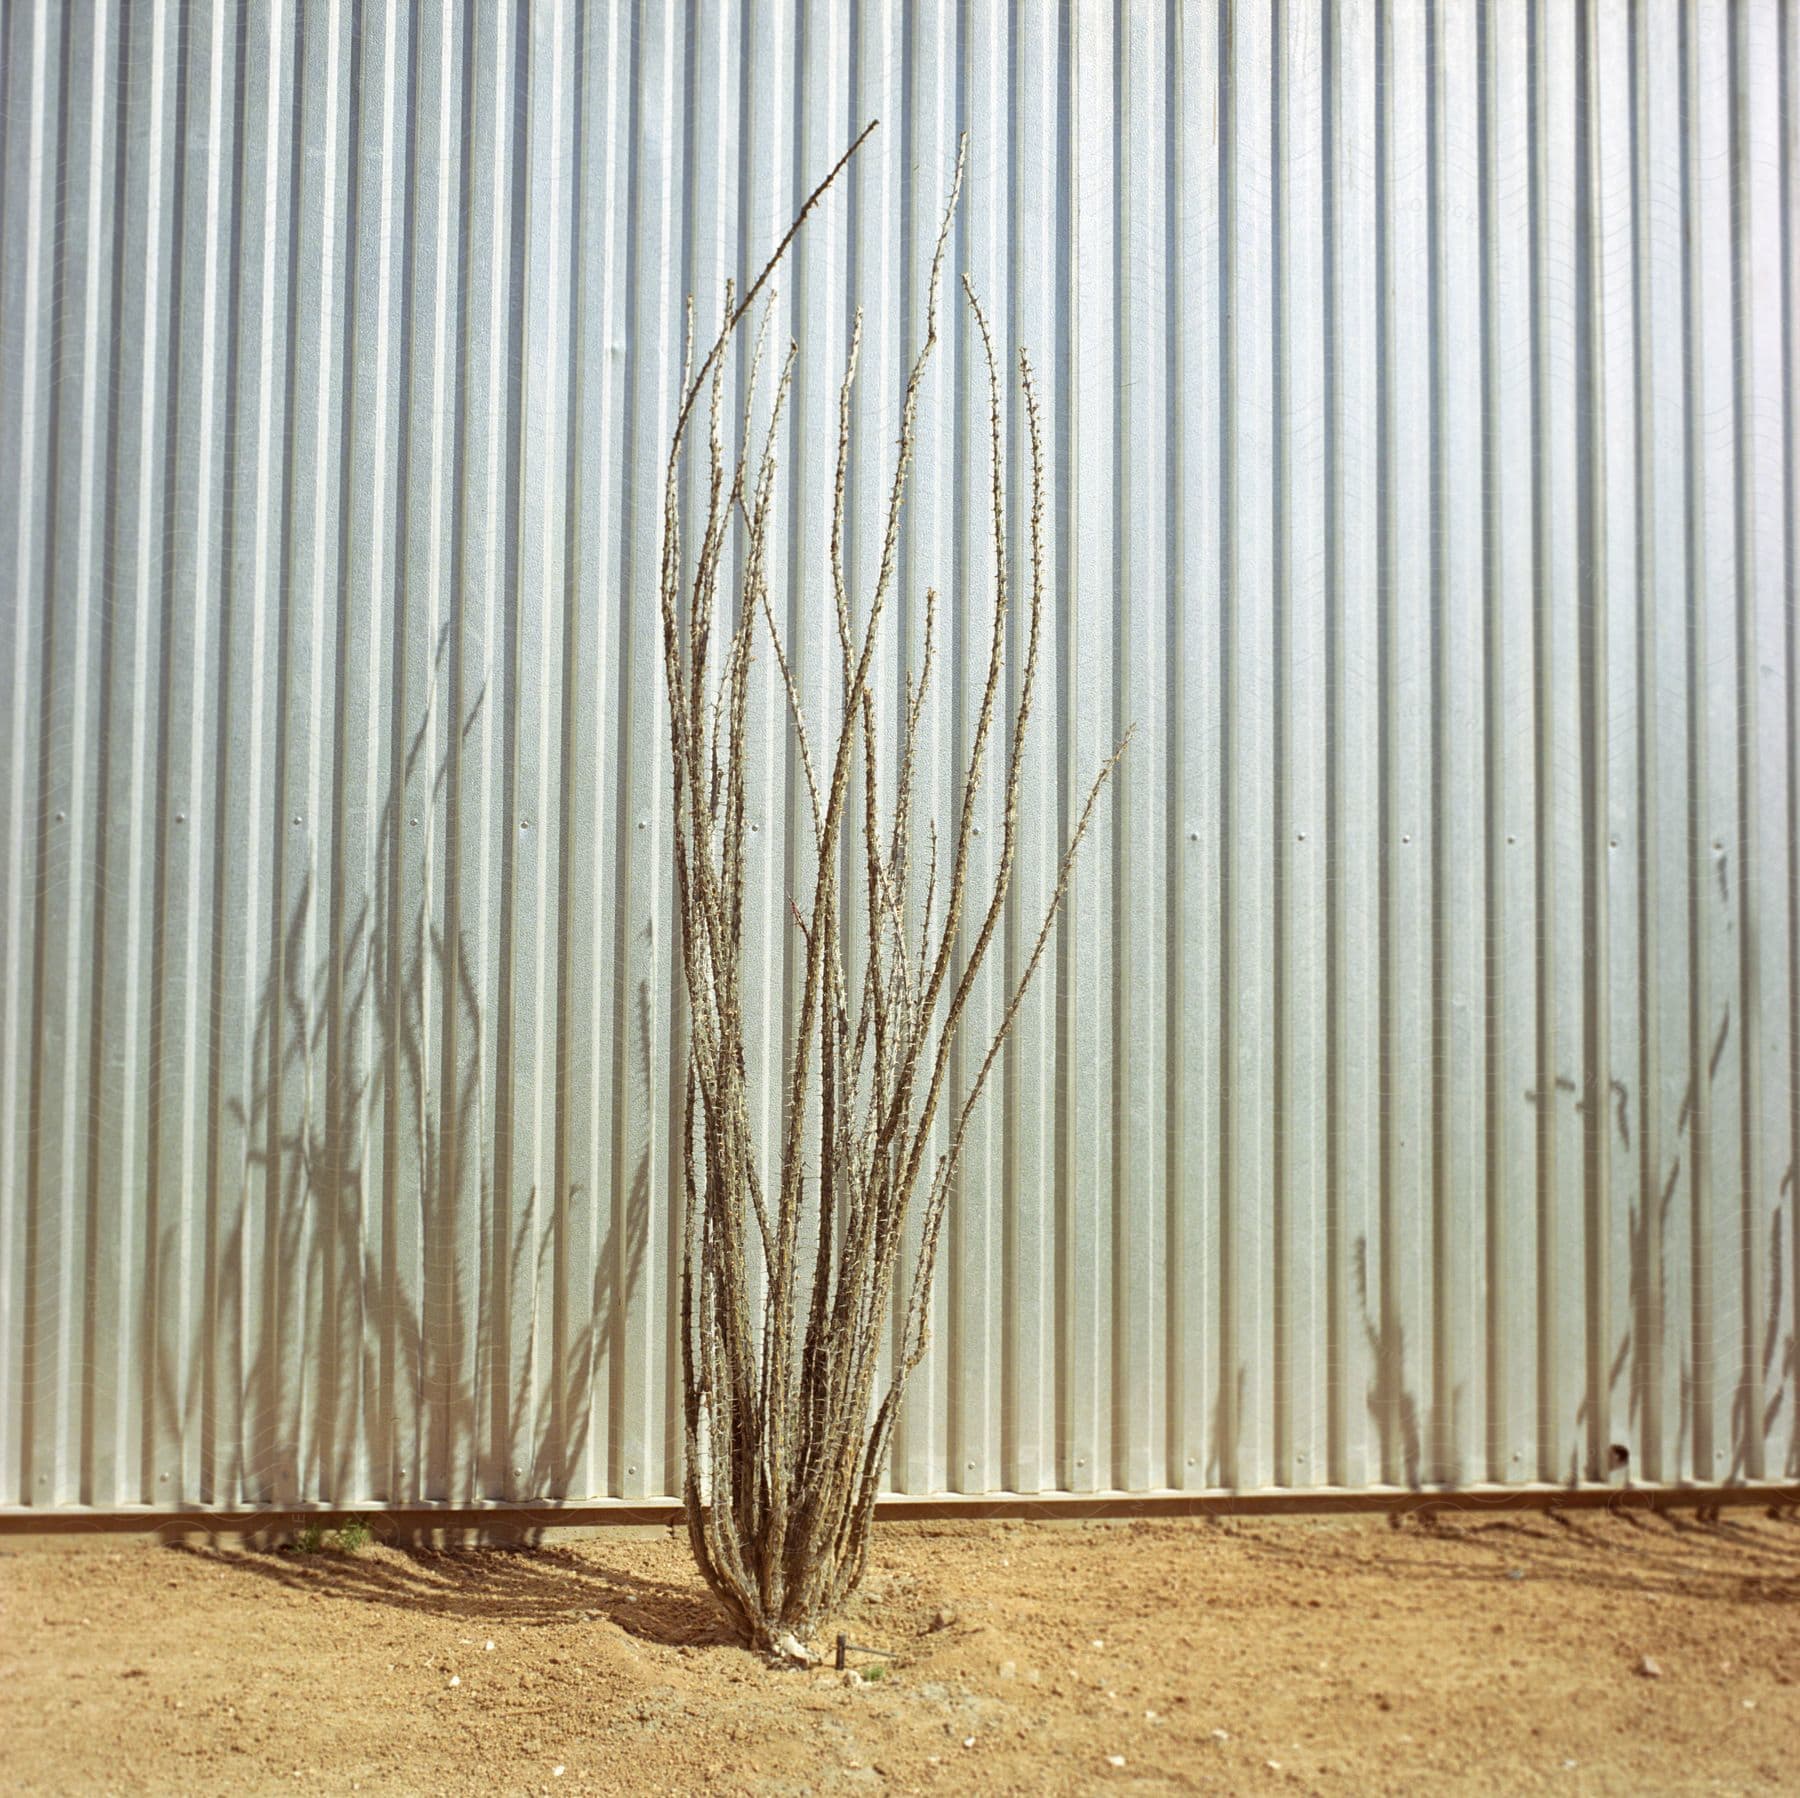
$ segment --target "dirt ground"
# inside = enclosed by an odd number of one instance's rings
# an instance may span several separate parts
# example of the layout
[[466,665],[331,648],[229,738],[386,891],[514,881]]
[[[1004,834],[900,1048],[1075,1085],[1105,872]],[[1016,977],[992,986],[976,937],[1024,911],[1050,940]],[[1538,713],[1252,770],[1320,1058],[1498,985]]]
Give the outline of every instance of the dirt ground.
[[880,1529],[870,1576],[844,1621],[853,1641],[896,1651],[891,1663],[860,1656],[873,1677],[777,1670],[722,1640],[681,1538],[663,1531],[530,1549],[292,1553],[121,1545],[19,1546],[0,1554],[0,1787],[21,1792],[711,1793],[1518,1792],[1800,1792],[1800,1519],[1728,1511],[1721,1520],[1594,1513],[1451,1518],[1435,1525],[1329,1521],[905,1524]]

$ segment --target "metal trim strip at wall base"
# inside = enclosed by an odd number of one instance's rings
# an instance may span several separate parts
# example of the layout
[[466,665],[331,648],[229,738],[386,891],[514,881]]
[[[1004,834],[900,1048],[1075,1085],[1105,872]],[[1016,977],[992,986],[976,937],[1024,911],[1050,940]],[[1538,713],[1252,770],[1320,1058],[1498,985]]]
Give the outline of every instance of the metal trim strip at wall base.
[[[1088,1523],[1174,1518],[1319,1517],[1386,1514],[1396,1526],[1410,1516],[1424,1523],[1452,1515],[1589,1510],[1653,1513],[1690,1510],[1702,1516],[1727,1508],[1764,1507],[1772,1512],[1800,1507],[1800,1482],[1551,1485],[1281,1489],[1147,1493],[890,1496],[877,1503],[878,1522],[997,1521]],[[273,1547],[309,1525],[329,1530],[359,1520],[385,1543],[454,1546],[524,1544],[625,1531],[667,1530],[680,1526],[684,1508],[674,1499],[528,1505],[443,1503],[363,1510],[320,1506],[259,1510],[122,1508],[108,1509],[0,1507],[0,1538],[9,1546],[50,1546],[101,1535],[171,1542],[205,1538]]]

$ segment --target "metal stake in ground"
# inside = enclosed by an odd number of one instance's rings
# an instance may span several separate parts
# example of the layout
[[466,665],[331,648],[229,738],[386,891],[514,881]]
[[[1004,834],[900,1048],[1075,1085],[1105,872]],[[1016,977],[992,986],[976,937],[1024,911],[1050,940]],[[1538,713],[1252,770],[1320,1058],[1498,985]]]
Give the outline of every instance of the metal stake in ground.
[[849,1643],[845,1634],[839,1633],[836,1639],[836,1656],[835,1665],[837,1670],[845,1670],[847,1665],[846,1656],[851,1652],[876,1655],[885,1658],[898,1658],[894,1651],[886,1651],[871,1647]]

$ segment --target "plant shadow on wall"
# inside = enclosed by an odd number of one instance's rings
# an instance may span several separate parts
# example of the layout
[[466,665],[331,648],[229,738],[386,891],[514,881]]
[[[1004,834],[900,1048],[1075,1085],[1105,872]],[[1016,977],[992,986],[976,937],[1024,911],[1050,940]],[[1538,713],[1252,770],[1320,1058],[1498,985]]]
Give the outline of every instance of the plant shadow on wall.
[[[397,888],[401,849],[425,841],[402,816],[453,817],[454,744],[438,759],[423,798],[413,777],[431,736],[429,714],[415,728],[372,831],[373,886],[357,898],[335,842],[330,877],[344,900],[325,905],[317,867],[302,877],[256,997],[249,1092],[224,1098],[223,1111],[246,1145],[240,1166],[216,1166],[207,1208],[211,1278],[184,1360],[167,1332],[144,1344],[153,1405],[171,1432],[201,1440],[200,1489],[187,1502],[353,1504],[592,1496],[584,1479],[595,1398],[643,1273],[649,1238],[650,1148],[644,1147],[595,1253],[589,1292],[558,1284],[558,1253],[579,1189],[560,1195],[546,1217],[539,1193],[510,1189],[507,1109],[493,1098],[512,1079],[504,1037],[484,1014],[483,979],[464,929],[445,937],[442,909]],[[632,1070],[639,1104],[651,1103],[649,992],[640,986]],[[167,1293],[179,1278],[180,1219],[159,1231],[154,1280]],[[459,724],[466,739],[488,699],[483,687]],[[439,675],[450,648],[447,624],[435,649]],[[220,1202],[235,1181],[238,1203]]]
[[[1694,1334],[1670,1307],[1667,1271],[1671,1259],[1690,1255],[1691,1242],[1670,1239],[1670,1218],[1685,1174],[1691,1178],[1701,1112],[1696,1073],[1690,1073],[1677,1115],[1675,1144],[1666,1169],[1654,1168],[1649,1142],[1638,1145],[1640,1176],[1628,1219],[1630,1319],[1608,1369],[1608,1392],[1614,1392],[1629,1370],[1627,1415],[1634,1440],[1643,1437],[1660,1404],[1662,1357],[1681,1341],[1675,1443],[1662,1471],[1663,1477],[1718,1478],[1730,1484],[1751,1477],[1800,1478],[1800,1337],[1791,1325],[1784,1342],[1780,1323],[1786,1301],[1783,1219],[1794,1189],[1792,1166],[1784,1170],[1767,1224],[1767,1269],[1761,1319],[1748,1318],[1739,1341],[1727,1342],[1715,1332],[1711,1353],[1717,1361],[1737,1363],[1730,1401],[1729,1463],[1712,1470],[1690,1468],[1702,1391]],[[1722,1008],[1707,1056],[1703,1083],[1710,1094],[1730,1044],[1732,1020],[1729,1000]],[[1793,1411],[1784,1467],[1757,1467],[1758,1450],[1777,1429],[1784,1404]],[[1611,1124],[1626,1155],[1634,1154],[1629,1089],[1615,1079]],[[1760,1220],[1733,1217],[1729,1223],[1744,1226],[1734,1245],[1742,1264],[1752,1256]],[[1729,1252],[1730,1234],[1715,1235],[1715,1259]],[[1741,1265],[1733,1282],[1751,1299]],[[1588,1408],[1584,1402],[1577,1419],[1585,1422]],[[1715,1216],[1714,1229],[1728,1220]]]
[[[1407,1385],[1405,1374],[1405,1336],[1391,1280],[1383,1280],[1379,1320],[1370,1305],[1369,1242],[1366,1236],[1356,1239],[1355,1278],[1372,1376],[1366,1396],[1367,1410],[1376,1428],[1383,1470],[1401,1466],[1405,1485],[1417,1489],[1424,1478],[1419,1402]],[[1459,1483],[1453,1473],[1445,1474],[1446,1483]]]
[[[1571,1447],[1563,1476],[1569,1487],[1609,1478],[1611,1439],[1622,1434],[1634,1445],[1655,1440],[1653,1420],[1674,1431],[1672,1448],[1635,1457],[1634,1470],[1654,1479],[1716,1479],[1728,1484],[1755,1477],[1800,1479],[1800,1336],[1780,1329],[1787,1300],[1784,1219],[1794,1187],[1792,1168],[1784,1171],[1766,1226],[1766,1268],[1760,1311],[1729,1341],[1715,1324],[1711,1353],[1717,1363],[1736,1367],[1729,1398],[1729,1454],[1715,1468],[1695,1468],[1698,1413],[1711,1400],[1697,1367],[1695,1320],[1690,1308],[1671,1306],[1668,1267],[1694,1253],[1691,1235],[1671,1235],[1671,1221],[1685,1172],[1690,1177],[1700,1119],[1695,1077],[1690,1075],[1676,1118],[1676,1142],[1665,1169],[1653,1168],[1649,1144],[1634,1141],[1629,1089],[1615,1078],[1605,1111],[1595,1110],[1596,1128],[1615,1131],[1624,1154],[1637,1157],[1639,1178],[1628,1204],[1628,1320],[1604,1376],[1609,1398],[1629,1376],[1623,1409],[1609,1405],[1610,1426],[1594,1430],[1591,1392],[1575,1408],[1574,1435],[1587,1448]],[[1369,1237],[1355,1242],[1354,1276],[1370,1374],[1365,1396],[1385,1476],[1418,1490],[1427,1481],[1454,1487],[1464,1483],[1457,1418],[1460,1386],[1448,1406],[1432,1407],[1429,1418],[1406,1378],[1406,1330],[1388,1278],[1380,1278],[1378,1304]],[[1741,1220],[1714,1216],[1715,1264],[1736,1253],[1733,1283],[1750,1299],[1744,1271],[1764,1222],[1749,1218],[1736,1236],[1718,1227]],[[1731,1013],[1727,1003],[1712,1034],[1703,1080],[1711,1090],[1730,1042]],[[1784,1405],[1795,1412],[1782,1467],[1759,1466],[1758,1450],[1777,1432]],[[1676,1417],[1661,1418],[1664,1357],[1679,1355]],[[1550,1102],[1568,1101],[1579,1114],[1586,1110],[1575,1081],[1562,1076],[1546,1085]],[[1546,1103],[1544,1091],[1526,1093],[1529,1106]]]

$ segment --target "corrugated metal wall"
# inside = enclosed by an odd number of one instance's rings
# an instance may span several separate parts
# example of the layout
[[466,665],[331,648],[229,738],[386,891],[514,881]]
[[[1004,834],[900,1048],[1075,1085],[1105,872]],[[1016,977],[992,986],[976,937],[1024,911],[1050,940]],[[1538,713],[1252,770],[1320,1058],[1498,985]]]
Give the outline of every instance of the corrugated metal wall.
[[[966,1162],[934,1341],[892,1468],[906,1492],[1569,1480],[1626,1442],[1641,1478],[1749,1477],[1797,1472],[1797,679],[1800,8],[1772,0],[950,4],[264,0],[17,0],[5,9],[0,217],[0,1503],[54,1506],[666,1495],[677,1490],[671,864],[654,580],[685,293],[711,317],[865,118],[884,123],[785,271],[778,319],[804,352],[785,445],[788,546],[778,588],[816,710],[830,715],[824,539],[838,371],[856,300],[866,308],[850,563],[863,585],[939,202],[965,125],[970,170],[952,258],[1045,373],[1056,611],[1019,890],[999,964],[1017,967],[1072,803],[1126,721],[1140,730]],[[944,587],[953,650],[984,629],[984,395],[960,304],[924,400],[901,623],[916,641],[925,583]],[[761,694],[757,987],[772,1049],[793,987],[796,792],[773,687]],[[943,811],[972,699],[946,693],[928,772]]]

